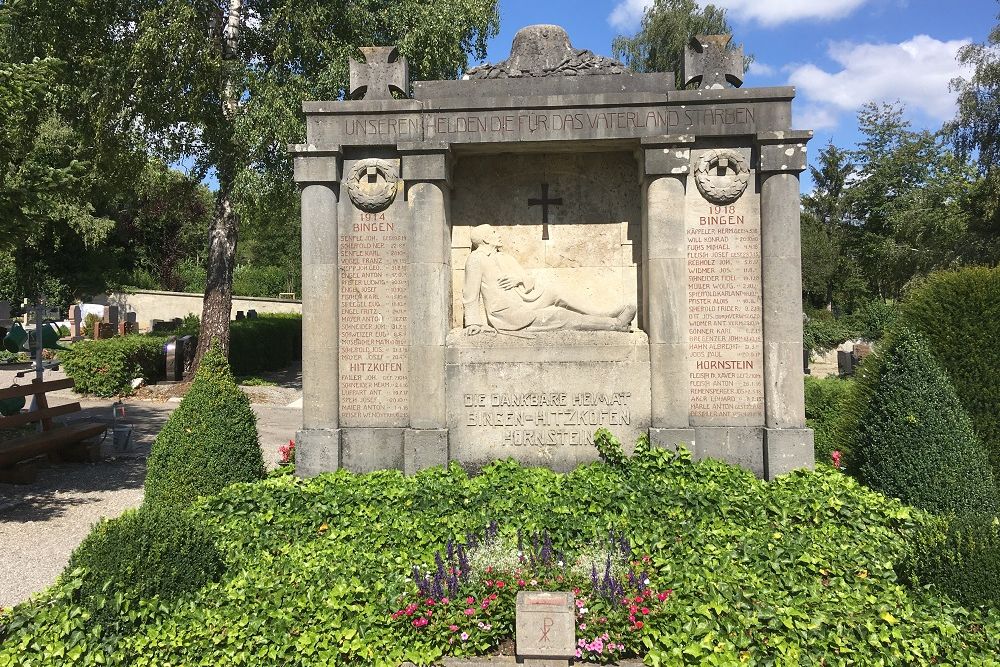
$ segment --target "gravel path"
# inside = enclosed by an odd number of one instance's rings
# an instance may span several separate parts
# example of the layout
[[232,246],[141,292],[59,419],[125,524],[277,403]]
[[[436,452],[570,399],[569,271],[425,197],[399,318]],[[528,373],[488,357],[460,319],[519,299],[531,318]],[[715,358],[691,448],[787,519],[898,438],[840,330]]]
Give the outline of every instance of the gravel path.
[[[10,607],[51,585],[64,568],[71,553],[100,518],[113,517],[142,503],[147,457],[156,434],[179,402],[165,398],[158,400],[125,399],[126,421],[134,427],[132,446],[128,452],[115,454],[107,441],[104,446],[104,458],[96,463],[61,463],[42,466],[35,482],[28,485],[0,484],[0,608]],[[247,387],[257,419],[262,450],[268,467],[276,466],[279,446],[287,442],[301,426],[301,409],[286,406],[301,400],[301,372],[298,368],[264,377],[281,384],[271,387]],[[87,400],[66,390],[49,394],[50,406],[80,401],[83,411],[73,418],[110,422],[112,400]],[[14,371],[0,369],[0,387],[11,386]],[[61,372],[46,372],[46,380],[62,378]],[[27,384],[31,377],[16,380],[18,384]]]

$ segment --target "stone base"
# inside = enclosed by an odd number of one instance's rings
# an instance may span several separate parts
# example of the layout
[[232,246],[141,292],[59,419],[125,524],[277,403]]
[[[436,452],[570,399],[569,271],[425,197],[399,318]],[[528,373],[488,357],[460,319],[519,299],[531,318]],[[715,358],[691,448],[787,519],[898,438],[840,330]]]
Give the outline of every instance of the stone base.
[[720,459],[732,464],[737,464],[752,471],[758,477],[764,477],[763,436],[763,427],[746,426],[724,427],[700,427],[694,427],[695,441],[692,451],[695,459],[714,458]]
[[692,428],[672,428],[650,427],[649,432],[649,437],[650,443],[654,446],[676,450],[677,446],[681,445],[693,451],[696,443],[695,430]]
[[776,429],[764,428],[764,476],[769,481],[778,476],[799,468],[806,468],[811,469],[815,466],[814,445],[814,434],[812,429],[805,428],[799,429]]
[[403,469],[405,474],[411,475],[421,470],[435,466],[447,466],[449,458],[448,439],[448,429],[406,429],[404,433]]
[[340,468],[341,454],[341,429],[310,429],[299,431],[296,435],[295,458],[296,462],[295,473],[298,477],[310,477],[325,472],[335,471]]
[[351,427],[342,429],[342,451],[341,464],[345,469],[358,473],[363,473],[391,469],[402,470],[404,461],[403,450],[404,428]]
[[511,457],[525,465],[548,467],[561,473],[599,458],[593,442],[594,432],[603,427],[611,431],[630,454],[637,438],[650,429],[650,371],[648,337],[644,332],[573,331],[497,333],[468,336],[459,328],[448,334],[446,356],[449,456],[474,471],[496,460]]

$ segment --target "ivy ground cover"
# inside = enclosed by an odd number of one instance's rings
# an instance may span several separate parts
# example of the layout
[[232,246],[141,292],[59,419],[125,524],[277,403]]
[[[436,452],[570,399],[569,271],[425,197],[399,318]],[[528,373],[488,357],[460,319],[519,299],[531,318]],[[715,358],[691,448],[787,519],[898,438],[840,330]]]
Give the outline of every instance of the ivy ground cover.
[[227,561],[224,577],[175,602],[108,600],[119,607],[119,623],[101,627],[76,600],[79,573],[69,573],[45,595],[0,617],[0,665],[396,665],[405,660],[431,665],[446,655],[488,654],[512,637],[514,596],[520,588],[577,589],[580,656],[599,662],[635,654],[651,665],[704,664],[846,665],[915,664],[992,665],[1000,653],[1000,618],[960,607],[930,590],[910,590],[897,581],[894,567],[906,555],[911,536],[927,519],[922,513],[864,489],[832,468],[800,471],[765,484],[744,470],[715,461],[693,463],[687,454],[638,447],[635,458],[584,466],[567,475],[500,461],[472,478],[456,465],[407,477],[394,471],[360,475],[338,472],[303,481],[289,476],[233,486],[195,506],[196,515],[213,531]]

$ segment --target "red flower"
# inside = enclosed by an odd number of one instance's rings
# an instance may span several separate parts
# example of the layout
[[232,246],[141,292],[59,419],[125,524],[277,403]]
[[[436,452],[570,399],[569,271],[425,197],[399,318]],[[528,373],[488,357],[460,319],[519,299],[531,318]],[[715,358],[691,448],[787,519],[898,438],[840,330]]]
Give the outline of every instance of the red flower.
[[472,604],[475,602],[475,598],[471,596],[470,596],[466,598],[466,603],[471,605]]
[[647,607],[643,607],[640,612],[644,615],[648,615],[650,611]]
[[635,628],[637,629],[641,629],[644,625],[643,621],[640,620],[635,622]]
[[419,628],[427,625],[428,621],[425,617],[420,617],[412,621],[412,625]]
[[503,581],[498,580],[496,583],[496,587],[499,588],[503,588],[505,584]]

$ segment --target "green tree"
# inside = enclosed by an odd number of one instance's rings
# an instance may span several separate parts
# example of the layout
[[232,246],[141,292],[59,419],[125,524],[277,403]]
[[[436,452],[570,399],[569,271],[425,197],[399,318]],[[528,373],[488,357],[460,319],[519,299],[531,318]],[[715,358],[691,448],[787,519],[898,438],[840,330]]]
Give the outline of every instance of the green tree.
[[[623,60],[626,65],[637,72],[671,72],[675,74],[677,89],[684,88],[682,73],[685,49],[693,36],[701,34],[731,34],[732,30],[726,19],[726,9],[709,4],[702,7],[694,0],[656,0],[645,12],[639,32],[631,37],[620,35],[614,38],[612,46],[615,57]],[[747,58],[744,64],[748,66],[751,59]]]
[[835,293],[858,272],[850,256],[845,253],[849,245],[848,241],[852,231],[846,218],[848,202],[847,195],[849,180],[854,172],[854,166],[849,160],[848,152],[829,143],[819,154],[818,166],[809,166],[814,186],[812,192],[802,197],[803,212],[801,216],[803,289],[807,302],[814,306],[833,310]]
[[955,78],[951,83],[951,89],[957,93],[958,110],[955,118],[945,126],[945,131],[951,136],[960,155],[965,158],[975,157],[980,177],[969,200],[970,222],[969,236],[965,246],[977,261],[995,264],[1000,261],[1000,49],[1000,23],[989,32],[986,42],[969,44],[959,51],[958,60],[961,65],[972,70],[972,76]]
[[341,99],[348,82],[348,57],[360,55],[356,47],[371,44],[396,44],[407,59],[416,78],[454,78],[467,64],[468,53],[484,57],[487,40],[498,28],[497,0],[402,0],[386,6],[385,2],[328,0],[306,3],[295,0],[68,0],[60,4],[44,0],[21,0],[3,4],[6,45],[23,59],[51,54],[67,62],[78,89],[72,97],[93,107],[82,119],[97,139],[127,145],[136,138],[168,162],[189,161],[197,177],[213,174],[218,183],[206,255],[207,280],[199,340],[199,359],[214,339],[228,350],[232,287],[240,219],[255,200],[248,194],[263,181],[291,183],[291,167],[284,146],[305,136],[301,102],[306,99]]
[[861,267],[873,293],[883,298],[898,298],[909,281],[932,271],[961,264],[965,258],[962,244],[969,227],[967,202],[973,179],[972,167],[959,157],[941,135],[927,131],[913,131],[904,116],[902,104],[868,103],[862,107],[858,117],[862,140],[851,155],[857,166],[857,177],[849,189],[849,214],[860,233],[854,241],[861,258]]

